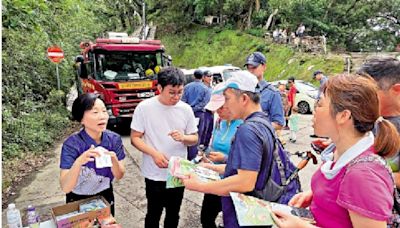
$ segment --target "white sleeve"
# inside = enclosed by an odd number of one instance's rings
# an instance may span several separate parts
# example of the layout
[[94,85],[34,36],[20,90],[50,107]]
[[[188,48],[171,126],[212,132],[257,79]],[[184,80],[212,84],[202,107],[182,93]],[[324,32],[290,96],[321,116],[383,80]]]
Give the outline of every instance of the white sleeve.
[[186,124],[185,134],[193,134],[198,132],[198,130],[195,118],[194,113],[190,107],[188,105],[189,109],[187,109],[188,121],[187,126]]
[[143,133],[145,132],[145,124],[143,116],[144,116],[144,111],[142,107],[143,106],[139,104],[134,111],[134,113],[132,117],[131,128],[133,130]]

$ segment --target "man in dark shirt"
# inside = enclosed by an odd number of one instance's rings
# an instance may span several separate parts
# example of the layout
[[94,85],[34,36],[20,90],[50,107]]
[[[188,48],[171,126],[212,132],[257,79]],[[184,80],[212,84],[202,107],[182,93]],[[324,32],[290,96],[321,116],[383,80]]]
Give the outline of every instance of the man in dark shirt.
[[256,76],[258,80],[257,90],[260,94],[260,102],[262,110],[267,114],[270,121],[273,127],[277,130],[281,129],[285,125],[285,121],[282,102],[280,94],[278,90],[264,79],[264,73],[266,69],[266,57],[260,52],[254,52],[247,57],[245,65],[248,71]]
[[[396,126],[399,133],[400,131],[400,60],[393,58],[374,58],[376,59],[371,59],[362,65],[358,72],[359,74],[371,76],[378,84],[378,96],[380,104],[380,110],[382,117],[389,121]],[[394,157],[386,159],[391,167],[395,177],[395,182],[399,191],[400,185],[400,150]]]
[[207,147],[210,140],[213,122],[213,116],[205,110],[205,106],[209,101],[211,97],[211,89],[206,86],[202,81],[203,77],[203,70],[196,70],[194,73],[195,80],[184,87],[184,92],[181,100],[186,103],[190,105],[198,122],[198,131],[199,139],[198,144],[188,147],[188,159],[191,160],[196,157],[198,151],[197,146],[201,144]]
[[[261,164],[266,163],[268,158],[263,155],[263,143],[262,138],[272,140],[272,134],[265,125],[253,118],[267,118],[266,113],[262,112],[260,104],[260,99],[256,89],[258,81],[256,77],[247,71],[232,72],[232,77],[225,82],[225,86],[220,90],[225,96],[225,105],[230,112],[233,119],[243,119],[244,123],[238,128],[233,141],[226,166],[224,165],[211,165],[208,167],[224,175],[224,179],[206,183],[199,180],[197,176],[191,176],[183,181],[187,189],[222,196],[222,204],[224,227],[234,228],[239,226],[232,199],[229,195],[230,192],[237,192],[244,193],[249,192],[255,189],[261,189],[266,181],[266,177],[270,167],[266,166],[262,171]],[[272,153],[273,149],[269,144],[267,153]],[[247,122],[251,120],[255,122],[255,126],[253,127]],[[255,133],[254,127],[259,131],[260,135]]]

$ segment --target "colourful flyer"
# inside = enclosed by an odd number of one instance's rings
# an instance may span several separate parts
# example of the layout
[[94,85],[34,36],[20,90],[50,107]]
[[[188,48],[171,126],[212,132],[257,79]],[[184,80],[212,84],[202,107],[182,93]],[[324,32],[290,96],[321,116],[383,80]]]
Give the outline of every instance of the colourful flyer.
[[310,211],[304,208],[298,208],[282,204],[270,202],[240,193],[231,192],[230,195],[233,201],[239,225],[242,226],[270,226],[275,225],[274,221],[271,215],[272,211],[270,210],[276,210],[283,211],[290,214],[297,216],[311,223],[315,223],[313,216]]
[[205,182],[217,180],[221,179],[218,173],[214,171],[193,163],[183,158],[179,157],[172,156],[169,160],[167,179],[167,183],[166,188],[182,187],[183,185],[182,181],[178,178],[184,179],[189,177],[190,173],[195,173],[201,180]]

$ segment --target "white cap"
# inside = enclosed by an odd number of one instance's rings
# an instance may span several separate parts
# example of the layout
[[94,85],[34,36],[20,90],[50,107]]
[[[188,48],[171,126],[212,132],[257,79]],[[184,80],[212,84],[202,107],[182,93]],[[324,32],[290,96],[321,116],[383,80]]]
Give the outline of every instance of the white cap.
[[258,80],[256,76],[251,73],[247,71],[235,71],[230,73],[232,76],[225,82],[223,87],[222,88],[218,90],[213,92],[213,94],[216,94],[221,93],[228,88],[238,89],[238,90],[251,92],[255,93],[256,91],[256,87],[258,83]]

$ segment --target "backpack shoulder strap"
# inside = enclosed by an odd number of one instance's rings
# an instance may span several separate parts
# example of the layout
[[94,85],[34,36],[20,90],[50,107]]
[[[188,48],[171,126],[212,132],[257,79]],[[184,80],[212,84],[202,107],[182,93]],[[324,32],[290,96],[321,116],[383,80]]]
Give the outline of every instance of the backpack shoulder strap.
[[[272,148],[274,148],[272,152],[273,157],[272,158],[270,164],[269,175],[268,173],[267,179],[271,176],[273,160],[275,160],[276,163],[280,174],[281,183],[282,185],[286,185],[286,181],[285,168],[283,163],[279,155],[279,154],[278,150],[280,146],[280,142],[273,129],[272,126],[269,121],[264,118],[256,116],[251,118],[245,121],[247,122],[255,134],[259,136],[259,137],[262,141],[263,147],[263,154],[262,156],[268,157],[268,143],[264,137],[262,137],[262,134],[258,129],[255,124],[258,123],[262,123],[268,130],[271,136],[272,142],[268,142],[273,145]],[[264,169],[266,168],[262,166]]]

